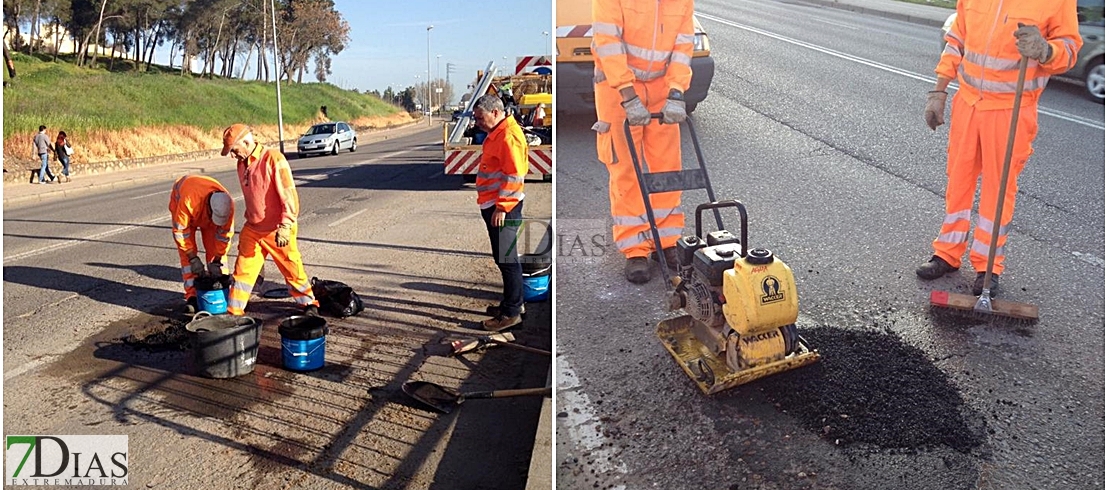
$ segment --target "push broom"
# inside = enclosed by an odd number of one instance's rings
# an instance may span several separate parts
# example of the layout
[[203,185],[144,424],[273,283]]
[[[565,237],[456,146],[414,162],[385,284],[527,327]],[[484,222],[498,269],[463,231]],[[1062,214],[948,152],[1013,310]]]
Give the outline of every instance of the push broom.
[[977,317],[1003,317],[1032,322],[1038,321],[1038,309],[1036,305],[995,299],[991,298],[990,286],[1004,204],[1013,150],[1028,59],[1026,56],[1022,56],[1019,65],[1019,71],[1012,114],[999,189],[987,262],[986,274],[981,294],[977,298],[972,295],[959,294],[936,290],[932,291],[930,301],[932,306],[972,313]]

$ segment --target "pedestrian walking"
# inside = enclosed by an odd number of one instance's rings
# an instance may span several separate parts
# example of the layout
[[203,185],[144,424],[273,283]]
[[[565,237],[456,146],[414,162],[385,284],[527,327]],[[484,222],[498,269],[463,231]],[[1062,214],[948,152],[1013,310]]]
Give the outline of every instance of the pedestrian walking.
[[65,182],[71,182],[70,176],[70,166],[71,156],[74,150],[69,141],[66,131],[60,131],[53,147],[55,154],[56,160],[62,164],[62,173],[58,178],[59,183]]
[[[592,128],[597,134],[597,155],[610,173],[609,188],[614,243],[626,258],[624,274],[629,282],[640,284],[650,280],[649,255],[658,253],[653,242],[646,210],[623,129],[625,119],[630,124],[634,145],[642,154],[649,173],[681,170],[680,124],[686,117],[684,94],[690,86],[694,35],[692,0],[661,0],[657,2],[630,2],[618,0],[593,0],[593,58],[596,68],[594,82],[597,121]],[[676,245],[684,230],[684,215],[680,208],[681,191],[654,194],[650,198],[667,264],[678,265]],[[662,124],[652,124],[651,113],[662,113]]]
[[235,124],[224,130],[222,156],[230,155],[237,159],[237,171],[245,203],[245,223],[240,233],[238,252],[228,304],[228,312],[233,315],[243,315],[256,279],[263,268],[266,257],[272,257],[287,284],[291,296],[307,315],[318,315],[318,303],[314,296],[311,283],[305,272],[297,243],[298,229],[299,199],[288,162],[282,153],[256,142],[250,128],[243,124]]
[[46,125],[40,125],[38,133],[34,136],[33,141],[35,154],[41,161],[41,165],[39,173],[39,184],[45,184],[48,182],[52,182],[55,178],[54,174],[50,171],[49,164],[49,153],[55,150],[50,143],[49,137],[46,133]]
[[[948,84],[957,77],[959,87],[952,101],[947,164],[948,180],[945,197],[945,216],[933,245],[934,255],[915,271],[921,279],[932,280],[958,270],[970,239],[970,261],[977,274],[972,289],[974,295],[982,294],[988,272],[991,297],[998,293],[999,278],[1005,267],[1007,235],[1014,212],[1018,178],[1032,153],[1032,145],[1038,130],[1037,115],[1039,99],[1051,76],[1065,72],[1074,66],[1083,42],[1079,34],[1076,0],[1014,0],[998,4],[989,0],[959,0],[955,23],[945,37],[947,43],[936,69],[938,80],[927,96],[924,119],[932,130],[943,124]],[[1012,117],[1021,56],[1029,58],[1001,216],[993,270],[986,270],[997,207],[1008,134]],[[981,186],[978,214],[972,236],[971,218],[976,186],[981,176]]]

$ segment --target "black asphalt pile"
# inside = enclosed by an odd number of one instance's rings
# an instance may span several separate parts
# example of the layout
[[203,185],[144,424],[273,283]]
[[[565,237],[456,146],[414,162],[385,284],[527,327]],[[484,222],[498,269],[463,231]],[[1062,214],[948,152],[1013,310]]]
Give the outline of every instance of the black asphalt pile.
[[153,352],[176,351],[189,350],[190,342],[184,322],[170,319],[166,319],[158,324],[153,325],[120,339],[125,344],[140,349]]
[[944,445],[965,453],[985,442],[984,419],[965,405],[961,395],[946,374],[932,364],[924,352],[903,342],[898,336],[881,331],[853,331],[827,327],[802,329],[801,334],[822,356],[818,363],[757,381],[756,385],[781,410],[799,419],[804,426],[837,445],[857,443],[870,444],[883,448],[922,449]]

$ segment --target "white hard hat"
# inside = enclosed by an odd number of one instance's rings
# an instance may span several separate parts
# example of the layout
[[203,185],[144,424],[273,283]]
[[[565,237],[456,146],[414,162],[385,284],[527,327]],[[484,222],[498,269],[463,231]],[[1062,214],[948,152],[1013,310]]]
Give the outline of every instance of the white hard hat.
[[217,226],[225,226],[230,220],[232,212],[232,200],[228,194],[224,192],[213,192],[209,198],[209,202],[212,220]]

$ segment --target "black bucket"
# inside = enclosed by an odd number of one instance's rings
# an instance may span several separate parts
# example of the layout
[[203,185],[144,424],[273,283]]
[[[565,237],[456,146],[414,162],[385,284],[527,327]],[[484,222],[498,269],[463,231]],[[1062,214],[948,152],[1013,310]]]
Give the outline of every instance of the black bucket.
[[192,346],[192,371],[196,374],[211,378],[231,378],[251,373],[255,366],[260,339],[262,322],[252,317],[225,315],[212,315],[200,311],[186,327]]

